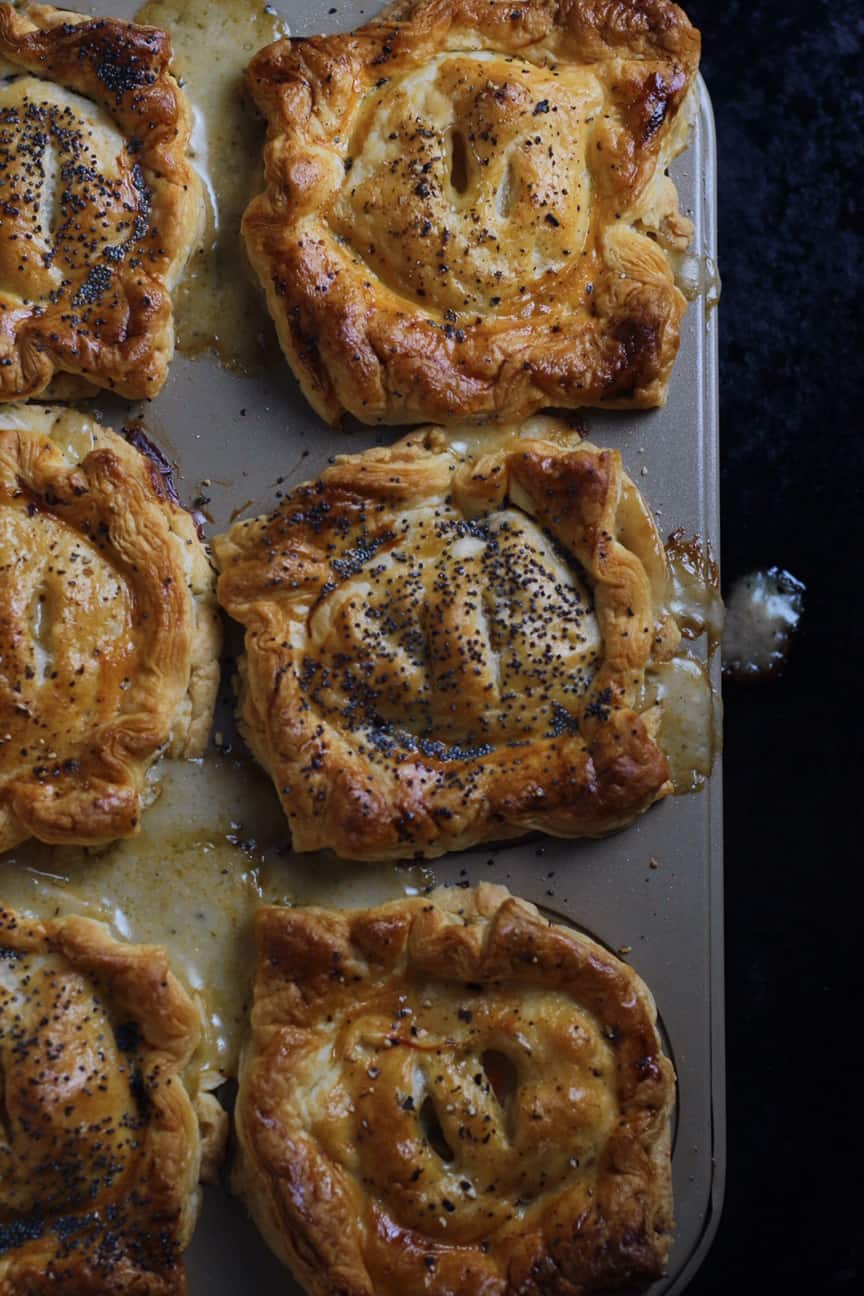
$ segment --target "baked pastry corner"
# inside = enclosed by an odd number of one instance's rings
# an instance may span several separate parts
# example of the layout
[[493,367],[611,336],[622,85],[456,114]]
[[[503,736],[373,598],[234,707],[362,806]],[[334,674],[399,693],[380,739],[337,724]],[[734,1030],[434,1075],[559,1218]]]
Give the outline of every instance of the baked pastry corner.
[[288,360],[314,410],[331,423],[347,412],[368,423],[458,422],[469,418],[514,420],[544,407],[651,407],[664,403],[686,301],[675,286],[669,252],[686,248],[691,231],[666,168],[687,139],[685,101],[698,67],[699,35],[671,0],[577,0],[569,5],[533,0],[509,8],[489,0],[417,0],[389,8],[355,32],[277,42],[254,56],[247,75],[251,91],[267,119],[266,188],[247,208],[242,232]]
[[674,1099],[674,1074],[659,1041],[653,997],[635,973],[596,943],[572,929],[550,925],[535,908],[498,887],[485,885],[400,900],[366,911],[262,908],[257,922],[258,960],[251,1034],[243,1059],[236,1113],[238,1152],[235,1180],[267,1242],[312,1296],[393,1296],[420,1291],[458,1296],[546,1296],[640,1286],[663,1273],[672,1231],[669,1116]]
[[162,388],[174,350],[172,290],[200,233],[204,214],[201,185],[189,159],[190,109],[170,70],[172,50],[166,33],[114,18],[95,18],[37,3],[18,9],[4,2],[0,6],[0,202],[0,402],[60,392],[71,383],[113,390],[130,399],[151,398]]

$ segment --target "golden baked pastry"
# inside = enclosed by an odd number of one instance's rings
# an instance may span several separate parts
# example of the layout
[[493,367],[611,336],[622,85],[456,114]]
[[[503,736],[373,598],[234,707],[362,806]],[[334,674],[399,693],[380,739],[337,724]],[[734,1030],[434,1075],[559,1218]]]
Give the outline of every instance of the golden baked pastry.
[[201,187],[188,159],[190,116],[186,100],[168,69],[173,55],[166,33],[110,18],[92,18],[37,3],[21,10],[0,3],[0,287],[0,401],[42,394],[57,373],[134,398],[153,397],[163,385],[175,345],[170,293],[200,232],[203,215]]
[[102,925],[81,917],[29,922],[0,905],[0,1093],[3,1097],[0,1127],[0,1293],[4,1296],[116,1296],[179,1296],[186,1291],[181,1254],[191,1235],[198,1210],[201,1149],[197,1119],[183,1077],[199,1036],[199,1014],[168,968],[164,949],[115,942]]
[[642,407],[663,404],[686,302],[674,284],[668,251],[685,249],[692,232],[665,168],[685,143],[687,124],[681,108],[698,66],[699,35],[670,0],[575,0],[565,5],[533,0],[510,7],[485,0],[408,0],[351,34],[278,41],[255,56],[247,73],[252,93],[269,122],[265,190],[247,209],[242,228],[251,263],[260,277],[284,352],[312,406],[327,421],[349,412],[365,422],[452,422],[476,416],[515,419],[545,407],[609,406]]
[[498,887],[483,885],[473,890],[450,889],[361,911],[263,908],[257,918],[258,959],[251,1036],[242,1061],[236,1116],[239,1150],[235,1180],[267,1242],[312,1296],[397,1296],[422,1292],[452,1296],[547,1296],[631,1287],[663,1272],[672,1226],[669,1117],[674,1095],[674,1071],[661,1050],[652,995],[636,974],[596,943],[571,929],[550,925],[535,908]]
[[191,516],[171,499],[162,473],[150,457],[83,415],[57,406],[0,407],[0,851],[32,835],[46,842],[97,844],[136,833],[150,768],[160,754],[200,755],[207,740],[217,686],[220,630],[212,570]]
[[542,417],[479,441],[479,450],[437,428],[419,430],[391,447],[339,458],[317,480],[292,490],[272,516],[238,523],[215,543],[219,602],[246,630],[239,711],[242,733],[276,785],[299,852],[329,847],[346,858],[377,859],[429,856],[539,829],[561,836],[595,836],[624,825],[671,789],[666,758],[656,743],[661,708],[644,705],[645,665],[672,655],[681,634],[665,607],[668,568],[652,517],[615,453],[584,443],[560,420]]

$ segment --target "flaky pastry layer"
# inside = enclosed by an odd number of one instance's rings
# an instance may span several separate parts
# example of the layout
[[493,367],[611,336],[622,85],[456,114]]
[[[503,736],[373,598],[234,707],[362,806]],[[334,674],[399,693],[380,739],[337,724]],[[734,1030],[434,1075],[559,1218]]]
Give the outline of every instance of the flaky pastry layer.
[[183,1296],[186,1290],[181,1255],[191,1236],[199,1206],[198,1182],[201,1153],[198,1123],[182,1076],[200,1036],[198,1011],[168,968],[164,949],[117,942],[100,923],[75,917],[39,922],[26,920],[0,905],[0,1089],[4,1096],[0,1138],[0,1295],[5,1296],[116,1296]]
[[190,114],[187,102],[170,71],[172,48],[165,32],[110,18],[93,18],[38,3],[19,10],[0,3],[0,275],[0,401],[43,394],[56,375],[68,384],[70,374],[85,385],[112,389],[129,398],[153,397],[162,386],[175,348],[171,292],[198,237],[203,219],[202,187],[189,161]]
[[0,851],[32,836],[46,842],[98,844],[136,833],[152,764],[164,752],[174,756],[200,756],[207,741],[217,686],[221,629],[214,594],[214,575],[191,516],[172,499],[159,466],[145,453],[83,415],[57,407],[25,406],[0,408]]
[[556,1296],[626,1287],[660,1276],[668,1254],[672,1224],[669,1122],[675,1078],[659,1042],[652,996],[636,974],[596,943],[572,929],[550,925],[535,908],[498,887],[483,885],[473,890],[454,889],[361,911],[263,908],[257,919],[258,960],[251,1035],[241,1066],[236,1122],[239,1148],[235,1179],[269,1245],[313,1296],[401,1296],[409,1291],[468,1296]]
[[677,349],[685,301],[674,283],[668,252],[686,248],[691,232],[665,168],[686,141],[684,102],[698,69],[699,35],[671,0],[528,0],[513,8],[486,0],[416,0],[392,7],[354,33],[278,41],[255,56],[247,73],[251,92],[270,123],[265,156],[267,188],[247,208],[242,231],[288,360],[314,410],[331,422],[347,411],[364,421],[389,423],[523,417],[543,407],[662,405]]
[[645,667],[672,654],[681,635],[667,608],[666,558],[649,511],[623,470],[619,453],[585,443],[562,421],[542,417],[468,444],[459,433],[426,428],[387,448],[339,458],[318,480],[292,490],[272,516],[241,522],[213,543],[220,573],[217,591],[222,607],[246,628],[239,715],[244,736],[276,785],[299,852],[329,847],[345,858],[378,859],[429,856],[538,829],[562,836],[596,836],[625,825],[670,789],[667,761],[655,738],[661,711],[643,703]]

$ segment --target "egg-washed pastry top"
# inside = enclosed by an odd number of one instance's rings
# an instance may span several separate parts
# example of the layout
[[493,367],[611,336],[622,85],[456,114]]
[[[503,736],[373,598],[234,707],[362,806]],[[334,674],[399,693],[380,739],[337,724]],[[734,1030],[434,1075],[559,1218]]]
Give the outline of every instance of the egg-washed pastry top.
[[292,490],[272,516],[241,522],[213,543],[220,574],[216,593],[224,609],[246,627],[239,710],[241,728],[256,756],[273,777],[299,852],[329,847],[346,858],[375,859],[427,856],[537,829],[564,836],[598,835],[625,824],[670,790],[667,761],[656,741],[661,708],[643,703],[645,666],[672,654],[681,635],[665,608],[667,570],[663,549],[647,506],[623,470],[619,453],[584,443],[561,421],[542,417],[488,440],[488,454],[434,428],[418,431],[389,448],[339,458],[319,479]]
[[203,215],[201,186],[188,160],[190,116],[186,100],[169,70],[173,51],[165,32],[110,18],[92,18],[40,4],[18,11],[6,3],[0,4],[0,401],[42,394],[57,375],[133,398],[152,397],[162,388],[175,345],[170,293],[200,232]]
[[331,422],[347,411],[365,422],[451,422],[471,417],[517,419],[544,407],[662,405],[677,349],[685,302],[674,283],[668,252],[686,248],[691,232],[665,168],[685,143],[687,124],[682,106],[698,66],[699,35],[671,0],[530,0],[511,6],[488,0],[408,0],[353,33],[275,42],[252,59],[249,87],[269,123],[265,191],[248,207],[242,228],[249,256],[262,282],[283,349],[312,407]]
[[217,686],[221,633],[214,595],[214,576],[191,516],[172,499],[160,466],[149,456],[85,416],[59,406],[0,406],[0,851],[32,836],[46,842],[100,844],[137,832],[143,802],[151,790],[148,772],[159,755],[198,756],[206,744]]
[[0,1293],[4,1296],[181,1296],[187,1291],[180,1254],[190,1239],[198,1209],[201,1150],[198,1123],[182,1076],[199,1038],[199,1017],[192,1001],[168,969],[164,949],[116,942],[101,924],[79,917],[30,922],[0,904]]
[[251,1036],[242,1061],[236,1118],[239,1151],[235,1179],[268,1243],[312,1296],[436,1296],[555,1296],[627,1288],[659,1276],[668,1254],[672,1224],[669,1123],[675,1076],[661,1049],[652,995],[634,971],[578,931],[549,924],[536,909],[499,887],[483,885],[473,890],[454,889],[361,911],[263,908],[257,918],[258,959]]

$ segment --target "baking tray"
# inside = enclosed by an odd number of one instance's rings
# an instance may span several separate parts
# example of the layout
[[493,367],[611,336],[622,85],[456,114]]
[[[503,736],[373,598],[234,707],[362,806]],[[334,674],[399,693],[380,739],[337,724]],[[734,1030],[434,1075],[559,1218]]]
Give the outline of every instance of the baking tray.
[[[668,1276],[649,1289],[654,1296],[683,1292],[698,1267],[716,1230],[723,1196],[725,1154],[721,769],[719,765],[700,792],[665,800],[625,831],[601,841],[569,842],[545,837],[443,857],[422,870],[340,863],[318,856],[293,857],[285,848],[281,819],[266,781],[249,768],[230,713],[230,655],[239,642],[231,636],[216,726],[218,747],[182,778],[182,787],[147,815],[130,857],[149,870],[160,861],[154,881],[165,896],[164,923],[182,931],[196,902],[182,885],[183,851],[173,848],[171,833],[181,822],[213,851],[214,870],[254,870],[265,895],[340,906],[381,901],[427,883],[501,882],[560,920],[574,923],[628,958],[653,990],[679,1086],[674,1125],[673,1166],[677,1227]],[[277,363],[250,377],[227,370],[210,354],[193,359],[178,353],[165,389],[152,404],[132,407],[106,397],[94,401],[94,411],[115,429],[137,416],[177,469],[177,487],[187,505],[205,494],[210,534],[226,528],[233,516],[270,510],[280,490],[316,474],[333,454],[396,440],[402,431],[351,426],[337,433],[320,422],[304,401],[285,364]],[[679,527],[719,551],[717,375],[717,316],[709,293],[693,300],[683,323],[682,345],[664,411],[585,415],[589,435],[596,443],[616,447],[653,508],[664,536]],[[216,1186],[206,1190],[204,1209],[187,1258],[190,1296],[227,1296],[253,1290],[261,1296],[294,1296],[298,1291],[247,1220],[242,1205]],[[697,273],[716,257],[715,146],[710,98],[700,79],[690,148],[672,168],[684,208],[694,220]],[[294,36],[343,30],[364,22],[378,7],[318,0],[274,0]],[[33,846],[20,860],[63,878],[56,852]],[[246,976],[251,948],[245,925],[237,933],[236,976]],[[137,5],[124,0],[86,8],[132,18]],[[60,908],[82,908],[74,900],[65,905],[62,879],[54,891]],[[708,665],[719,691],[719,654]],[[97,864],[102,877],[112,866],[110,852]]]

